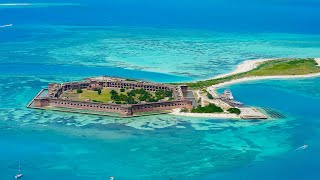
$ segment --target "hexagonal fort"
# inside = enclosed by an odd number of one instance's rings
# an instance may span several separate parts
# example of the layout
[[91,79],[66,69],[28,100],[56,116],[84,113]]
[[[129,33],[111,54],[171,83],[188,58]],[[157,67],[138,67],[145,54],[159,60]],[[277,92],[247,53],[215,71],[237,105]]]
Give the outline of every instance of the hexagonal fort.
[[185,96],[188,90],[187,86],[181,85],[178,86],[172,85],[133,80],[120,78],[106,77],[96,77],[94,78],[88,78],[78,82],[58,83],[52,83],[48,85],[48,93],[44,96],[40,95],[43,90],[38,94],[28,106],[29,107],[37,108],[46,109],[49,107],[53,107],[63,109],[87,110],[97,112],[116,113],[123,117],[129,117],[139,113],[150,112],[156,112],[170,110],[177,108],[181,108],[192,109],[192,101],[188,100]]

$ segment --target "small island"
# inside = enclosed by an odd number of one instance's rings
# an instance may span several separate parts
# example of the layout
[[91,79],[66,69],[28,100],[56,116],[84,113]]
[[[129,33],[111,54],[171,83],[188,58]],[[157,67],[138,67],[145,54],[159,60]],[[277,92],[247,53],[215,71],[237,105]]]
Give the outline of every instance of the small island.
[[286,78],[293,78],[314,77],[320,75],[320,68],[319,66],[320,62],[319,58],[286,58],[282,59],[266,59],[246,61],[238,67],[236,71],[228,74],[219,76],[208,80],[199,81],[195,82],[185,83],[189,88],[196,89],[206,88],[210,86],[221,86],[226,84],[235,83],[243,81],[256,80],[263,79]]
[[184,98],[188,91],[187,86],[181,85],[174,85],[155,83],[150,82],[127,79],[112,77],[93,77],[82,80],[84,81],[61,83],[50,83],[47,89],[42,89],[28,106],[29,107],[40,109],[47,109],[71,112],[115,116],[120,115],[120,117],[128,117],[155,114],[169,113],[170,110],[177,108],[183,108],[192,109],[192,102]]
[[225,85],[245,81],[264,79],[285,78],[303,78],[320,76],[320,59],[306,58],[287,58],[285,59],[265,59],[246,61],[240,65],[234,72],[209,79],[195,82],[164,84],[137,80],[112,77],[95,77],[84,79],[83,81],[62,83],[50,83],[46,89],[42,89],[32,100],[26,107],[31,108],[53,110],[79,113],[125,117],[132,117],[168,113],[173,115],[186,116],[220,118],[265,119],[270,117],[285,117],[274,110],[249,107],[240,102],[235,100],[230,90],[225,90],[223,94],[217,94],[216,89]]

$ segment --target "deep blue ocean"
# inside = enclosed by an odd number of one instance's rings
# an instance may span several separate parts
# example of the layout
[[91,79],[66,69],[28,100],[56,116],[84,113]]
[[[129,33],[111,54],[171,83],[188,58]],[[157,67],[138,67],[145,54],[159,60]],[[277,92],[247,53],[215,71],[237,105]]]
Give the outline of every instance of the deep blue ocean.
[[[238,64],[248,59],[294,57],[320,57],[320,1],[314,0],[213,0],[185,1],[171,0],[154,1],[140,0],[133,1],[125,0],[28,0],[21,1],[11,0],[0,0],[0,180],[13,179],[20,163],[25,180],[50,179],[80,179],[84,180],[109,179],[111,175],[118,179],[233,179],[258,180],[296,179],[310,180],[319,179],[320,139],[320,84],[320,78],[256,81],[238,84],[219,89],[230,88],[237,99],[248,105],[273,108],[285,115],[286,119],[272,119],[264,121],[245,121],[182,117],[165,115],[126,119],[34,110],[25,108],[27,104],[40,89],[51,82],[62,82],[103,75],[143,79],[158,82],[184,82],[209,78],[213,76],[232,71]],[[304,150],[295,150],[305,144],[309,147]]]

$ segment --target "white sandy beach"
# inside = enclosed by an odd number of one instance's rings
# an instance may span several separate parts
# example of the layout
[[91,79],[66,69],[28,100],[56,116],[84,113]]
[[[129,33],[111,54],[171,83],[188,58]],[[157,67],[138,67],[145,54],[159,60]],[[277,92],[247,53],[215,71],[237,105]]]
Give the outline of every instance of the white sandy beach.
[[[309,78],[316,77],[320,76],[320,73],[313,73],[315,74],[299,75],[293,75],[273,76],[262,76],[248,77],[230,81],[228,82],[217,84],[210,87],[215,88],[226,86],[227,85],[239,83],[247,81],[265,80],[268,79],[284,79],[303,78]],[[256,59],[258,60],[253,60],[245,61],[241,64],[240,64],[236,70],[230,73],[225,74],[218,76],[214,77],[224,77],[230,75],[249,71],[257,67],[261,62],[273,60],[274,59]],[[319,67],[320,65],[320,58],[315,58],[315,60],[318,64]]]
[[173,115],[182,116],[194,117],[211,118],[215,118],[220,119],[218,118],[225,119],[240,119],[240,116],[239,116],[235,114],[219,113],[188,113],[180,112],[180,109],[175,109],[169,114]]
[[238,65],[236,69],[233,71],[229,73],[224,74],[213,77],[214,78],[220,78],[235,74],[246,72],[251,70],[255,68],[259,65],[259,63],[267,61],[273,60],[275,59],[257,59],[255,60],[247,60]]
[[[284,79],[305,78],[309,78],[316,77],[320,76],[320,73],[313,73],[315,74],[299,75],[295,75],[273,76],[262,76],[248,77],[234,80],[227,82],[214,85],[207,88],[208,92],[210,92],[214,97],[218,96],[216,92],[216,89],[223,86],[244,82],[249,81],[253,81],[271,79]],[[240,116],[233,114],[222,113],[218,114],[212,113],[186,113],[180,112],[180,109],[174,109],[172,113],[169,113],[173,115],[185,116],[194,117],[215,118],[240,119]],[[233,72],[213,77],[215,78],[224,77],[235,74],[249,71],[255,68],[262,62],[273,60],[274,59],[259,59],[255,60],[251,60],[245,61],[238,66]],[[315,60],[318,64],[319,67],[320,65],[320,58],[315,58]]]
[[289,79],[302,78],[306,78],[319,77],[320,75],[320,73],[313,73],[315,74],[299,75],[294,75],[276,76],[262,76],[248,77],[235,80],[233,80],[228,82],[217,84],[210,87],[217,88],[222,87],[228,85],[235,84],[248,81],[266,80],[269,79]]
[[318,64],[319,67],[320,65],[320,58],[315,58],[315,60]]

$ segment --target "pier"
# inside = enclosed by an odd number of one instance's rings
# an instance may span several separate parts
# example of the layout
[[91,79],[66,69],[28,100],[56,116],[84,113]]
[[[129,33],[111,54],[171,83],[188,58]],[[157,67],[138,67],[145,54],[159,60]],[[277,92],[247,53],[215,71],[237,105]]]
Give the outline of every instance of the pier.
[[241,111],[240,118],[245,119],[267,119],[267,116],[265,115],[256,108],[250,107],[243,107],[238,109],[242,110]]
[[262,109],[272,118],[281,119],[285,119],[286,117],[286,116],[276,110],[273,109],[269,107],[263,107]]

